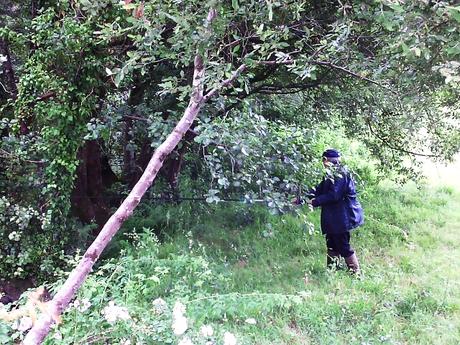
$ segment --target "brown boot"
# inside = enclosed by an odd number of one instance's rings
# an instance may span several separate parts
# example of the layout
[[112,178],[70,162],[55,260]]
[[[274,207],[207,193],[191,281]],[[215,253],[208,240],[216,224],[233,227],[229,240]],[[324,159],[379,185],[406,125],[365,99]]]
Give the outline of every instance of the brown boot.
[[340,262],[340,256],[338,252],[331,250],[328,249],[327,254],[327,268],[332,269],[336,269],[336,270],[340,268],[339,266]]
[[350,270],[352,274],[359,275],[360,273],[360,268],[358,259],[356,255],[357,254],[352,254],[352,255],[346,258],[345,257],[345,261],[349,270]]

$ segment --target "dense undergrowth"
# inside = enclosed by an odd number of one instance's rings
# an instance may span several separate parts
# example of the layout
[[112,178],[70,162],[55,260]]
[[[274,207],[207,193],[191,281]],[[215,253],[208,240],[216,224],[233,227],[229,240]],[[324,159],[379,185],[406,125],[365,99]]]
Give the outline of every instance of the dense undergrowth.
[[[452,188],[418,188],[414,185],[397,186],[387,183],[366,190],[362,198],[366,213],[366,224],[354,232],[352,241],[362,262],[364,277],[356,280],[343,271],[325,271],[324,240],[318,230],[318,212],[302,212],[316,226],[313,232],[303,217],[296,214],[274,216],[256,206],[222,204],[214,207],[185,203],[168,211],[163,207],[146,206],[129,222],[101,265],[80,290],[77,303],[64,314],[63,323],[53,332],[46,344],[175,344],[190,339],[195,344],[222,344],[226,331],[235,334],[239,344],[458,344],[460,340],[460,278],[453,259],[460,254],[458,248],[460,217],[460,197]],[[173,334],[173,307],[178,300],[185,305],[188,330],[181,337]],[[177,230],[170,238],[163,235],[161,244],[153,231],[173,227]],[[212,336],[207,328],[201,329],[203,325],[213,326]]]

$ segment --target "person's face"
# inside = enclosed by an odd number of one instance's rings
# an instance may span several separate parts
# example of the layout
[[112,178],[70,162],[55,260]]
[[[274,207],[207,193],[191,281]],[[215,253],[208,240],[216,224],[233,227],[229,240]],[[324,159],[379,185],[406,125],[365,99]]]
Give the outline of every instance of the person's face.
[[329,168],[334,165],[333,163],[329,161],[325,156],[324,158],[323,156],[322,161],[324,168],[328,169]]

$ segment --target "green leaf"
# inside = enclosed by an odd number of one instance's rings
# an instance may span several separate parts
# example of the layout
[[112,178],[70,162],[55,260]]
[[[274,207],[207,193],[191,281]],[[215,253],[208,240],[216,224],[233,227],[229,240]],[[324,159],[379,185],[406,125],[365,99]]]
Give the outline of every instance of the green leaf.
[[234,10],[238,10],[239,9],[239,5],[238,0],[232,0],[232,6]]
[[9,344],[11,341],[10,336],[9,338],[8,333],[10,330],[10,326],[9,328],[6,324],[0,323],[0,344]]
[[123,80],[125,75],[124,74],[123,68],[118,74],[117,73],[114,79],[114,84],[115,82],[116,87],[120,87],[119,86]]
[[388,6],[398,14],[400,14],[404,13],[404,9],[400,4],[396,4],[396,3],[394,4],[389,4]]
[[451,17],[456,21],[460,23],[460,7],[449,7],[449,11],[448,11]]
[[460,55],[460,44],[457,43],[455,46],[447,48],[446,51],[449,56],[452,57]]

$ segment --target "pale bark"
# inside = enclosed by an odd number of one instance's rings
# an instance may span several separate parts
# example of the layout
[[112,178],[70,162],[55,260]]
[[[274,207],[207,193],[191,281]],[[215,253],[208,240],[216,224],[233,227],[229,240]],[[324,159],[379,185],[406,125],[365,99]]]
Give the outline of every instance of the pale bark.
[[[219,87],[211,90],[203,97],[203,86],[204,68],[201,56],[195,56],[193,85],[191,98],[182,118],[164,142],[157,148],[143,174],[122,204],[106,223],[77,266],[71,273],[64,284],[48,304],[48,313],[42,314],[34,326],[25,337],[23,344],[28,345],[41,344],[49,332],[51,327],[57,318],[67,307],[70,301],[75,295],[104,249],[111,240],[126,219],[131,215],[145,193],[152,184],[165,159],[177,145],[188,130],[201,109],[202,105],[220,89],[230,85],[244,69],[244,65],[240,66],[231,78],[223,81]],[[211,10],[207,17],[209,23],[215,15],[215,11]]]
[[130,216],[153,181],[162,165],[164,160],[177,145],[190,127],[197,115],[202,105],[203,95],[203,87],[202,82],[204,74],[204,68],[201,56],[195,56],[195,68],[193,82],[193,93],[183,116],[172,132],[162,144],[157,149],[154,153],[145,171],[128,196],[117,210],[110,218],[92,244],[87,250],[82,259],[77,266],[71,273],[67,280],[54,297],[49,303],[49,314],[42,314],[39,320],[26,336],[23,343],[27,345],[38,344],[42,343],[54,321],[52,316],[60,315],[66,308],[83,282],[104,249],[119,229],[125,220]]

